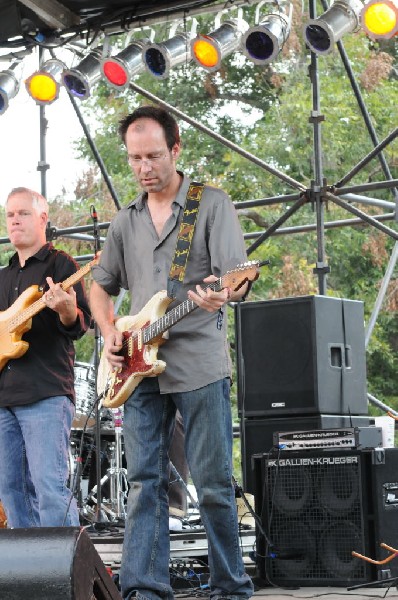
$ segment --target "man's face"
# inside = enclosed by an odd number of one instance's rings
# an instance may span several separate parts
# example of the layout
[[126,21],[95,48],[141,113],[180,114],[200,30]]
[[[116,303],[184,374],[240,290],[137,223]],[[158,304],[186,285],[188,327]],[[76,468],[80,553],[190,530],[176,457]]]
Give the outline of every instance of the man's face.
[[7,230],[11,243],[18,249],[34,247],[43,239],[47,220],[46,213],[39,214],[37,210],[33,207],[32,200],[29,194],[23,193],[17,193],[9,198],[6,207],[6,216]]
[[135,175],[142,188],[149,193],[155,193],[163,191],[170,183],[176,171],[175,166],[175,161],[179,154],[180,149],[180,145],[176,144],[171,150],[168,149],[163,129],[156,121],[148,118],[141,118],[130,125],[126,134],[126,145],[129,163],[132,168]]

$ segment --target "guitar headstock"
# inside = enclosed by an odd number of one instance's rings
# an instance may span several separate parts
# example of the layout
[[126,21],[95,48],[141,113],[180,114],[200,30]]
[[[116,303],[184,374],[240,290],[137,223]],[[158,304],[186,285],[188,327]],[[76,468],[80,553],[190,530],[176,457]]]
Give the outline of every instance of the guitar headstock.
[[254,260],[253,261],[249,261],[240,264],[235,268],[227,272],[221,279],[222,288],[228,287],[235,291],[239,289],[242,285],[248,281],[255,281],[259,276],[259,261]]

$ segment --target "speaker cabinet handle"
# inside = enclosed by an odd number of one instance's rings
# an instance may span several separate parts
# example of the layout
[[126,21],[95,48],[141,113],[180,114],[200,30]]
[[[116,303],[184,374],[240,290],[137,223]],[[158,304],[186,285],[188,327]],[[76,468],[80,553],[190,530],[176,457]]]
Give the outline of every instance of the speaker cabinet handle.
[[337,369],[342,369],[344,365],[345,356],[344,349],[344,344],[329,344],[329,362],[331,367]]

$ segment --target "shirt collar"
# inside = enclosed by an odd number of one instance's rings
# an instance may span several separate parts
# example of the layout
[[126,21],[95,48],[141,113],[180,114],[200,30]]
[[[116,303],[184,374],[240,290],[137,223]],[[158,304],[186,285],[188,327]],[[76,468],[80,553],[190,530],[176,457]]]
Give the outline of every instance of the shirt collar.
[[[42,262],[46,259],[49,253],[53,248],[53,244],[49,242],[40,248],[38,252],[27,259],[27,262],[34,258]],[[9,266],[14,267],[19,267],[20,265],[17,251],[9,260]]]
[[[178,203],[182,208],[185,206],[185,201],[188,190],[191,180],[180,171],[177,171],[182,178],[182,182],[176,197],[175,196],[174,202]],[[136,208],[137,210],[141,210],[144,208],[147,197],[147,192],[141,192],[131,203],[127,205],[127,208]]]

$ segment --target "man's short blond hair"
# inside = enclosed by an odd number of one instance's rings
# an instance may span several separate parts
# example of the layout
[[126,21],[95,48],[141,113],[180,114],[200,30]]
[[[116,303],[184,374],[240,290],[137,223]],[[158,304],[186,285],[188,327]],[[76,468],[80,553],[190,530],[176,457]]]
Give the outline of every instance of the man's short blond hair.
[[48,203],[45,197],[39,193],[35,191],[25,187],[18,187],[12,189],[8,195],[6,201],[6,207],[9,199],[13,196],[19,194],[26,194],[30,196],[32,200],[32,205],[39,215],[44,212],[48,217],[49,210]]

